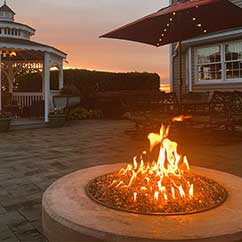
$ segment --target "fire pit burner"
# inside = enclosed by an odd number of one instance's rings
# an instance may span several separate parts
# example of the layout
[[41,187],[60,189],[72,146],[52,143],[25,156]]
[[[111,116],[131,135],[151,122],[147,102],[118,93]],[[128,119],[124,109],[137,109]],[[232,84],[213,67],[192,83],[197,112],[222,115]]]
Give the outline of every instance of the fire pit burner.
[[[215,207],[224,202],[227,196],[226,190],[216,182],[209,179],[192,173],[188,161],[187,156],[178,153],[178,144],[169,139],[169,134],[170,126],[165,127],[163,124],[159,134],[155,133],[149,134],[148,138],[150,142],[150,146],[148,151],[144,151],[139,157],[135,156],[133,160],[133,164],[129,164],[125,167],[116,172],[98,177],[89,183],[86,190],[88,194],[91,198],[105,206],[116,209],[129,212],[145,214],[170,215],[190,214],[204,211]],[[181,121],[185,118],[190,118],[185,116],[180,116],[173,119],[174,122]]]
[[[113,180],[118,178],[118,173],[113,173],[98,177],[88,183],[86,190],[89,197],[102,205],[114,209],[134,213],[154,215],[180,215],[196,213],[207,211],[220,205],[227,199],[227,192],[221,185],[210,179],[197,175],[190,175],[187,179],[197,187],[196,196],[187,199],[183,198],[174,199],[166,201],[162,200],[156,202],[153,197],[144,192],[139,194],[136,201],[134,203],[133,197],[134,189],[122,190],[109,187]],[[172,196],[172,194],[167,193],[167,197]]]

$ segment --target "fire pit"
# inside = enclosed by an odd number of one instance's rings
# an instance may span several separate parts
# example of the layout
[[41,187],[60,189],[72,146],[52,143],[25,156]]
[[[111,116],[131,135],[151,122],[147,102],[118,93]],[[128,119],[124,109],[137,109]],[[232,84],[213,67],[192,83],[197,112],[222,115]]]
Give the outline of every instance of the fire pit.
[[[159,134],[152,133],[149,135],[150,145],[149,154],[145,151],[140,158],[134,157],[133,165],[129,164],[126,168],[122,168],[119,172],[110,173],[96,178],[88,183],[86,190],[88,195],[97,202],[105,206],[123,211],[145,214],[162,215],[172,215],[187,214],[201,212],[214,208],[224,202],[227,196],[226,190],[216,182],[203,176],[197,175],[191,172],[188,162],[187,157],[177,153],[177,143],[168,139],[169,131],[169,127],[162,126]],[[159,145],[158,154],[158,158],[153,161],[148,160],[152,157],[152,151]]]
[[149,135],[150,146],[148,151],[143,152],[141,156],[134,157],[132,165],[119,164],[99,166],[78,171],[63,178],[54,183],[45,193],[43,197],[43,227],[44,233],[50,242],[89,242],[108,241],[117,242],[185,241],[214,242],[233,242],[242,239],[242,195],[241,191],[242,183],[242,178],[218,171],[196,167],[190,167],[186,156],[179,154],[177,143],[169,139],[169,127],[162,126],[159,134],[153,133]]

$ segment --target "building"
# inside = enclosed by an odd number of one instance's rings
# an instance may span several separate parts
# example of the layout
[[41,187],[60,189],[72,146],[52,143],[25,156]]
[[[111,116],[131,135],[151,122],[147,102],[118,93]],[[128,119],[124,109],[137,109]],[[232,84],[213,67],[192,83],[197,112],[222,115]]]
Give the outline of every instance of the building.
[[[15,101],[20,108],[28,108],[34,103],[43,102],[45,122],[48,122],[48,115],[51,108],[53,108],[52,99],[53,95],[57,95],[58,91],[54,92],[50,90],[50,69],[56,67],[59,71],[59,91],[63,86],[63,61],[67,56],[65,53],[51,46],[32,41],[31,38],[37,32],[32,27],[15,21],[15,13],[5,2],[0,8],[0,88],[0,111],[4,109],[3,97],[2,93],[4,88],[2,79],[7,80],[7,90],[12,100],[6,104],[11,106],[11,101]],[[20,93],[14,91],[14,84],[16,77],[21,73],[39,73],[42,77],[42,91],[38,93]]]
[[[182,77],[184,81],[183,88],[183,93],[191,91],[196,92],[203,92],[207,91],[212,92],[216,90],[221,91],[229,91],[238,90],[242,91],[242,28],[235,29],[231,29],[228,31],[224,31],[205,35],[184,41],[182,41],[183,52],[182,59]],[[170,50],[171,69],[170,80],[171,88],[174,92],[179,93],[180,77],[180,60],[179,56],[175,55],[175,44],[172,44]],[[242,8],[242,0],[233,0],[232,2]]]

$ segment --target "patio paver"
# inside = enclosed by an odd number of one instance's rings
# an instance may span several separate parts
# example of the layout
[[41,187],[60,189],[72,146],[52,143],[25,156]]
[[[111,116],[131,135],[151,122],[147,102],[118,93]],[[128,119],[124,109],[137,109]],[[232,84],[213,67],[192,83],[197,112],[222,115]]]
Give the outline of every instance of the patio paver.
[[[41,233],[41,198],[44,191],[52,182],[65,175],[76,170],[100,164],[131,161],[134,154],[143,149],[145,142],[138,138],[132,139],[123,132],[134,125],[127,121],[82,121],[73,123],[72,126],[55,129],[26,130],[1,134],[0,145],[0,241],[7,242],[23,241],[24,242],[32,242],[45,241],[44,237]],[[232,173],[236,175],[242,176],[242,164],[241,160],[242,154],[242,140],[230,141],[223,143],[200,143],[193,140],[187,140],[184,146],[188,152],[188,156],[191,164],[217,169]]]

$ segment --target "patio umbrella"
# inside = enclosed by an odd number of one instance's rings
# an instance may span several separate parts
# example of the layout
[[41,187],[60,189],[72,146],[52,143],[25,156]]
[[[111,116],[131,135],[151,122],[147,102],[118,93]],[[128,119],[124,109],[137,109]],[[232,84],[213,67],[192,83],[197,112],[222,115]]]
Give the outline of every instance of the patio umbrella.
[[232,28],[242,27],[242,9],[227,0],[186,0],[184,1],[180,1],[156,12],[140,19],[115,30],[101,36],[100,37],[120,39],[134,41],[143,43],[159,47],[171,43],[180,42],[179,46],[180,60],[180,95],[181,93],[183,84],[182,75],[182,55],[181,57],[182,49],[181,41],[205,34],[211,33]]

